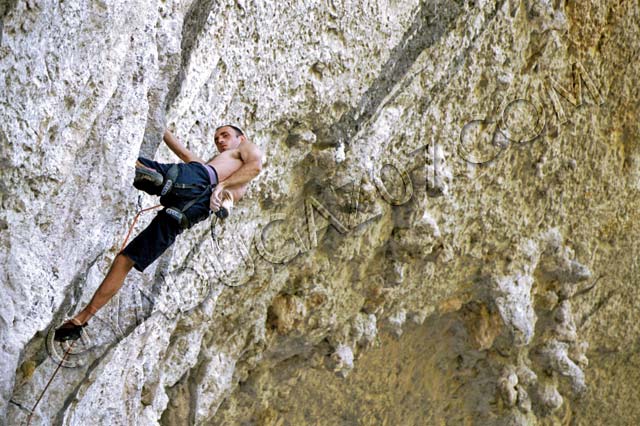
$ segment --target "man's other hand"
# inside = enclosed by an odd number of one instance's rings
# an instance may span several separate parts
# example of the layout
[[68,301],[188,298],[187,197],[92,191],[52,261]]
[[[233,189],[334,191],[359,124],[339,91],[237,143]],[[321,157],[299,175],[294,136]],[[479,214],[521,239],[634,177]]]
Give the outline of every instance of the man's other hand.
[[224,192],[227,192],[222,184],[218,184],[215,188],[210,198],[210,209],[214,212],[218,211],[222,205],[223,198],[230,196]]

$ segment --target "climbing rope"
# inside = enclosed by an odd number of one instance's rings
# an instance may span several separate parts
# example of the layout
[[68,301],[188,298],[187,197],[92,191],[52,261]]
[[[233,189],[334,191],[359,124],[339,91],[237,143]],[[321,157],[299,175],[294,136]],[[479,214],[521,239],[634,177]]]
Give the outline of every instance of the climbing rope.
[[214,215],[213,214],[210,225],[210,233],[212,242],[215,242],[216,240],[216,234],[215,227],[218,221],[218,217]]
[[58,371],[62,365],[76,342],[77,341],[73,341],[65,352],[57,367],[49,380],[45,386],[39,397],[31,410],[29,415],[27,421],[26,425],[29,426],[34,413],[40,401],[43,397],[56,375]]
[[[77,340],[74,340],[69,347],[65,352],[60,362],[42,391],[39,396],[36,402],[31,410],[27,420],[27,426],[29,426],[33,415],[39,403],[45,394],[48,388],[57,374],[60,368],[68,355],[75,344]],[[141,214],[148,211],[158,208],[163,206],[160,204],[151,207],[139,210],[134,218],[133,222],[129,228],[122,245],[120,249],[120,253],[123,250]]]
[[145,212],[151,210],[158,208],[163,206],[160,204],[147,208],[139,210],[134,218],[133,222],[128,231],[126,235],[122,245],[119,251],[120,253],[125,247],[127,242],[140,215]]

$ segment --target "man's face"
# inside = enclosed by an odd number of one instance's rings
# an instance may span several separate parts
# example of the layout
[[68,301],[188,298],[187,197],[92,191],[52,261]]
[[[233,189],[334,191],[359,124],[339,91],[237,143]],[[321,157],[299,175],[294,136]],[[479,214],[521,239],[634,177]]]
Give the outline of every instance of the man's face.
[[214,137],[214,141],[219,152],[237,148],[241,141],[240,136],[236,136],[236,131],[230,127],[226,126],[217,130]]

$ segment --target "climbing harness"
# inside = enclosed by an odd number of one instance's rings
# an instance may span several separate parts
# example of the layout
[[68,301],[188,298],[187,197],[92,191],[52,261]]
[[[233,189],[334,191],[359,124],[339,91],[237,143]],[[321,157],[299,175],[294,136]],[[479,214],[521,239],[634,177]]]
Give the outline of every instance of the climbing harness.
[[174,182],[176,182],[179,171],[178,165],[174,164],[169,169],[167,173],[166,180],[160,194],[161,198],[162,197],[168,194],[173,188]]
[[[136,167],[136,180],[143,181],[149,181],[156,187],[162,187],[160,190],[160,203],[166,207],[165,213],[173,219],[184,229],[190,228],[192,224],[185,212],[195,204],[202,200],[203,197],[210,196],[213,191],[214,186],[210,185],[196,184],[186,184],[177,182],[180,172],[178,164],[173,164],[168,170],[164,177],[159,173],[144,166]],[[189,200],[183,208],[179,208],[171,205],[169,201],[171,196],[180,197],[179,190],[194,190],[202,190],[198,195]],[[219,218],[224,219],[228,217],[230,205],[223,205],[219,210],[214,213]],[[231,203],[233,203],[233,197],[229,196]],[[144,188],[134,185],[139,189],[144,190]]]
[[176,182],[179,172],[179,166],[175,164],[169,168],[161,193],[161,202],[163,205],[166,200],[164,197],[171,195],[178,195],[176,189],[202,189],[201,193],[189,201],[182,209],[172,206],[167,207],[165,211],[169,216],[178,222],[182,229],[187,229],[192,226],[191,222],[185,213],[190,208],[204,197],[211,195],[212,189],[212,185],[192,184],[184,184]]

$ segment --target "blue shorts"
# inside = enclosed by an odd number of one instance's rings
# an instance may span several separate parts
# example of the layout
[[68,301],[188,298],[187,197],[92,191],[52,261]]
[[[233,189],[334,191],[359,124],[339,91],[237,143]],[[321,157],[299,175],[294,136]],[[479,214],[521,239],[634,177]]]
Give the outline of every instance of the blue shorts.
[[[141,272],[158,258],[174,243],[175,239],[183,230],[178,221],[166,213],[166,207],[174,207],[182,209],[193,199],[200,197],[196,203],[183,212],[187,217],[192,225],[209,217],[211,213],[209,206],[209,201],[213,186],[210,180],[210,175],[205,165],[196,162],[178,164],[179,171],[176,183],[183,184],[198,185],[198,188],[175,188],[168,194],[160,198],[160,202],[165,208],[158,213],[147,227],[120,252],[130,258],[134,263],[134,267]],[[165,164],[139,157],[138,161],[144,165],[153,169],[165,176],[172,164]],[[152,195],[159,195],[162,188],[148,183],[141,184],[135,187]],[[208,191],[204,193],[203,189],[208,187]]]

